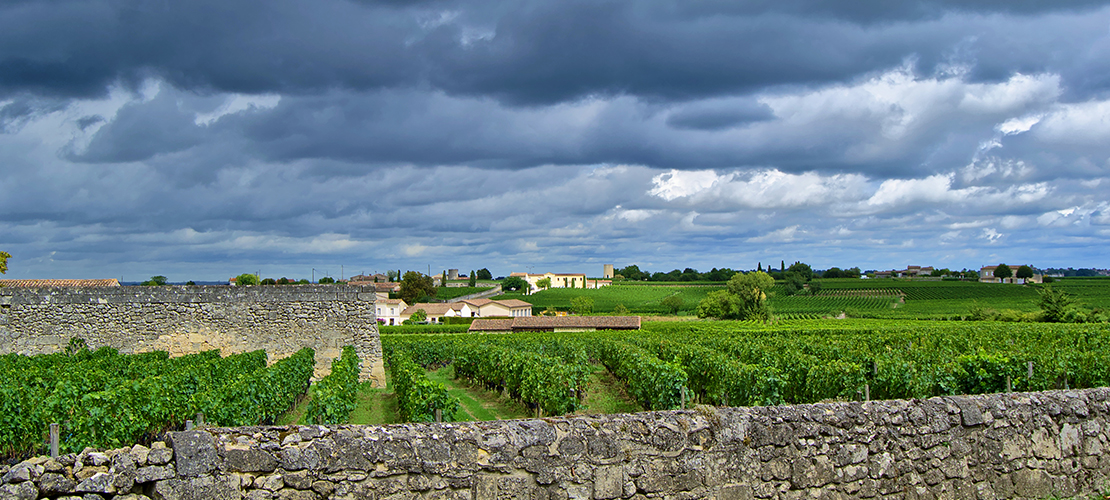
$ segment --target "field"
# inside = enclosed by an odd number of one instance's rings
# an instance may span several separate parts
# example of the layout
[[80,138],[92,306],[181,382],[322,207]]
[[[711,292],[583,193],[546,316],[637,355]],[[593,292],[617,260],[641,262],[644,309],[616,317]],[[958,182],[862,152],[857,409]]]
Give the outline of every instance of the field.
[[589,391],[585,379],[599,365],[624,386],[639,408],[664,409],[679,407],[683,400],[710,404],[757,405],[852,399],[867,394],[875,398],[907,398],[1006,391],[1007,386],[1019,391],[1105,386],[1110,382],[1110,325],[1019,324],[987,322],[938,322],[866,320],[783,321],[772,326],[746,322],[649,322],[641,332],[601,332],[566,334],[458,335],[395,335],[382,339],[387,360],[399,355],[431,373],[451,365],[458,380],[511,396],[522,405],[546,415],[578,412],[588,407]]
[[[1038,289],[1030,286],[956,281],[928,281],[889,279],[828,279],[815,281],[822,287],[816,294],[788,296],[781,285],[775,286],[769,300],[773,313],[780,319],[813,319],[843,315],[848,317],[894,319],[954,319],[968,314],[972,308],[1009,309],[1026,312],[1037,311]],[[693,315],[699,302],[711,291],[723,289],[722,284],[662,284],[642,283],[620,283],[599,289],[550,289],[530,295],[506,294],[497,298],[516,298],[533,304],[535,314],[547,309],[570,310],[572,298],[583,296],[594,300],[593,313],[610,314],[621,304],[633,314],[670,314],[661,303],[666,296],[677,295],[684,301],[677,315]],[[1068,278],[1053,284],[1075,295],[1080,302],[1089,307],[1110,308],[1110,278]]]
[[[720,286],[622,285],[599,290],[550,290],[526,297],[538,306],[563,308],[574,296],[594,297],[596,310],[607,311],[622,305],[636,313],[662,313],[661,299],[675,293],[684,298],[683,317],[645,322],[642,331],[486,335],[465,333],[465,325],[381,328],[389,387],[380,389],[357,383],[359,361],[351,348],[332,367],[332,374],[308,387],[314,363],[311,349],[267,366],[265,352],[258,351],[222,357],[211,351],[170,359],[165,352],[123,355],[110,348],[89,350],[76,340],[65,353],[35,356],[0,355],[0,459],[43,453],[49,423],[62,423],[61,452],[75,452],[87,446],[107,448],[149,440],[203,413],[206,421],[218,425],[354,422],[372,424],[434,420],[483,420],[552,415],[669,409],[691,404],[734,405],[786,404],[862,398],[915,398],[939,395],[1093,387],[1110,385],[1110,325],[941,321],[966,314],[973,307],[1036,311],[1036,287],[939,281],[825,280],[816,295],[773,297],[776,319],[769,323],[699,320],[682,322],[702,296]],[[1075,295],[1087,308],[1110,305],[1110,279],[1069,279],[1055,285]],[[845,313],[848,319],[820,319]]]

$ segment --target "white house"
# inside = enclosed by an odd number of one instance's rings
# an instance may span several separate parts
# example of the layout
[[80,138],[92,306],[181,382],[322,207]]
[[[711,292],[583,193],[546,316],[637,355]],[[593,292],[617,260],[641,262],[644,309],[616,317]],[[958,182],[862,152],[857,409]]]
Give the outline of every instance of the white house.
[[376,313],[379,323],[387,325],[395,325],[401,323],[401,313],[409,306],[402,300],[398,299],[380,298],[375,299],[376,309]]
[[528,317],[532,316],[532,304],[515,299],[509,300],[473,299],[463,301],[471,307],[473,317]]
[[1029,279],[1013,277],[1021,266],[1008,266],[1011,270],[1011,277],[1007,278],[1002,278],[995,276],[995,272],[999,266],[985,266],[981,268],[979,281],[986,283],[1008,283],[1012,284],[1039,283],[1043,283],[1043,276],[1040,274],[1035,274]]
[[550,279],[551,283],[550,288],[580,288],[584,289],[589,288],[594,289],[606,286],[611,285],[611,280],[589,280],[584,273],[531,273],[515,272],[510,274],[510,277],[518,277],[523,279],[529,283],[529,293],[533,293],[541,289],[537,284],[540,280],[546,279]]
[[418,310],[424,310],[427,316],[427,321],[437,323],[442,321],[442,318],[449,317],[473,317],[474,313],[470,306],[464,302],[454,302],[450,303],[419,303],[411,305],[404,309],[400,315],[400,323],[410,318]]

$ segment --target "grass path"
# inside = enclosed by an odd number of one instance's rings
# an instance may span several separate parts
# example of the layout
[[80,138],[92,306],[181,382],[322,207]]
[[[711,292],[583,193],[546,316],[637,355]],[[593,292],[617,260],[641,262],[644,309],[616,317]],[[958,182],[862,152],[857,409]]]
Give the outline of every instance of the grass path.
[[482,421],[508,419],[525,418],[529,416],[528,410],[518,403],[493,392],[480,387],[469,385],[464,380],[455,380],[453,366],[448,366],[428,373],[429,380],[443,383],[451,396],[456,397],[460,400],[460,410],[456,417],[456,421]]
[[[533,413],[523,405],[500,394],[454,378],[454,366],[447,366],[427,373],[429,379],[443,384],[450,395],[459,399],[460,409],[456,416],[456,421],[485,421],[533,417]],[[635,412],[641,410],[628,394],[624,384],[618,380],[601,365],[592,365],[593,371],[588,382],[585,408],[575,413],[580,414],[602,414]],[[387,375],[387,388],[373,388],[369,382],[362,382],[358,387],[356,408],[350,413],[349,424],[382,425],[400,423],[397,399]],[[277,425],[308,424],[303,419],[311,398],[307,395],[291,410],[278,419]]]
[[587,394],[585,404],[586,408],[575,413],[578,414],[604,414],[637,412],[642,410],[628,394],[625,385],[614,376],[603,366],[599,364],[592,365],[593,371],[587,386]]

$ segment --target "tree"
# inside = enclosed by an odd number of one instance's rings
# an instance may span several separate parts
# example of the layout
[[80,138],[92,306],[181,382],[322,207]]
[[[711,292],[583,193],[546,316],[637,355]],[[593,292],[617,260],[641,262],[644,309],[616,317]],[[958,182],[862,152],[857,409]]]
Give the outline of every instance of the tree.
[[1030,266],[1026,265],[1021,265],[1016,272],[1015,277],[1025,279],[1032,278],[1034,274],[1033,270]]
[[505,291],[511,291],[524,290],[528,286],[527,282],[523,279],[515,276],[511,276],[502,280],[501,283],[502,289]]
[[551,288],[552,284],[551,278],[544,278],[536,281],[536,285],[539,289],[544,290]]
[[998,278],[1008,278],[1012,277],[1012,271],[1010,267],[1005,264],[1001,264],[995,269],[994,276]]
[[580,296],[571,299],[571,309],[575,314],[582,315],[586,315],[592,313],[594,304],[594,300],[588,297]]
[[806,282],[808,282],[812,280],[814,274],[812,268],[807,264],[799,262],[796,262],[787,268],[786,272],[797,274],[800,278]]
[[468,286],[472,288],[476,286],[477,277],[475,273],[476,272],[472,270],[469,275],[469,281]]
[[12,256],[6,252],[0,252],[0,274],[6,274],[7,268],[8,270],[7,264],[7,260]]
[[194,281],[190,280],[191,281],[187,281],[186,284],[188,286],[196,286],[196,284]]
[[638,268],[638,265],[633,264],[621,269],[616,269],[616,274],[619,274],[628,280],[639,281],[646,279],[648,276]]
[[774,286],[774,279],[765,273],[759,271],[745,274],[737,274],[730,279],[726,290],[720,290],[712,292],[698,305],[697,313],[700,318],[713,317],[723,319],[735,319],[767,321],[771,319],[771,312],[767,302],[768,291]]
[[839,278],[845,277],[845,273],[840,268],[836,267],[831,267],[825,271],[821,275],[821,277],[826,279]]
[[614,309],[614,314],[619,316],[628,315],[630,311],[622,304],[618,304]]
[[440,282],[441,286],[446,287],[447,285],[447,273],[444,269],[444,271],[442,271],[441,278]]
[[335,282],[334,278],[325,276],[325,277],[320,278],[318,281],[319,284],[334,284]]
[[265,278],[260,281],[261,286],[262,285],[276,285],[277,281],[272,278]]
[[150,279],[141,283],[141,286],[162,286],[167,284],[167,277],[163,276],[152,276]]
[[427,320],[427,312],[423,309],[417,309],[409,318],[414,322],[421,322]]
[[485,268],[477,270],[477,279],[484,280],[492,280],[493,276],[489,270]]
[[386,274],[389,282],[394,282],[398,281],[401,275],[400,276],[400,271],[388,270]]
[[1040,296],[1039,305],[1042,311],[1042,319],[1047,322],[1065,322],[1065,318],[1069,310],[1075,309],[1075,300],[1071,295],[1062,290],[1050,286],[1043,288],[1040,292]]
[[251,274],[242,274],[236,277],[236,286],[241,286],[258,285],[260,281],[257,275]]
[[684,302],[682,298],[677,295],[671,295],[662,299],[661,303],[666,310],[672,314],[676,314],[681,307],[683,306]]
[[418,302],[423,296],[436,297],[437,290],[431,277],[415,271],[408,271],[404,275],[401,281],[400,286],[399,298],[403,300],[408,304],[413,304]]

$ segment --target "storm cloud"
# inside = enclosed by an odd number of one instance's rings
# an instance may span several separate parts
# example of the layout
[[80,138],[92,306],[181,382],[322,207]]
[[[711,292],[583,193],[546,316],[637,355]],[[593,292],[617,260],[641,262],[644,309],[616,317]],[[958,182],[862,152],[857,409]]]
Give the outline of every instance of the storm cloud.
[[176,280],[224,279],[247,270],[299,278],[321,269],[332,274],[398,269],[490,268],[497,276],[531,267],[598,274],[603,262],[659,270],[720,267],[754,268],[757,262],[798,259],[822,267],[892,268],[914,263],[961,269],[1012,261],[1042,266],[1106,267],[1103,249],[1110,238],[1110,30],[1110,8],[1103,2],[533,1],[520,2],[390,1],[147,2],[137,1],[5,2],[0,8],[0,246],[12,254],[10,277],[120,277],[134,281],[159,273]]

